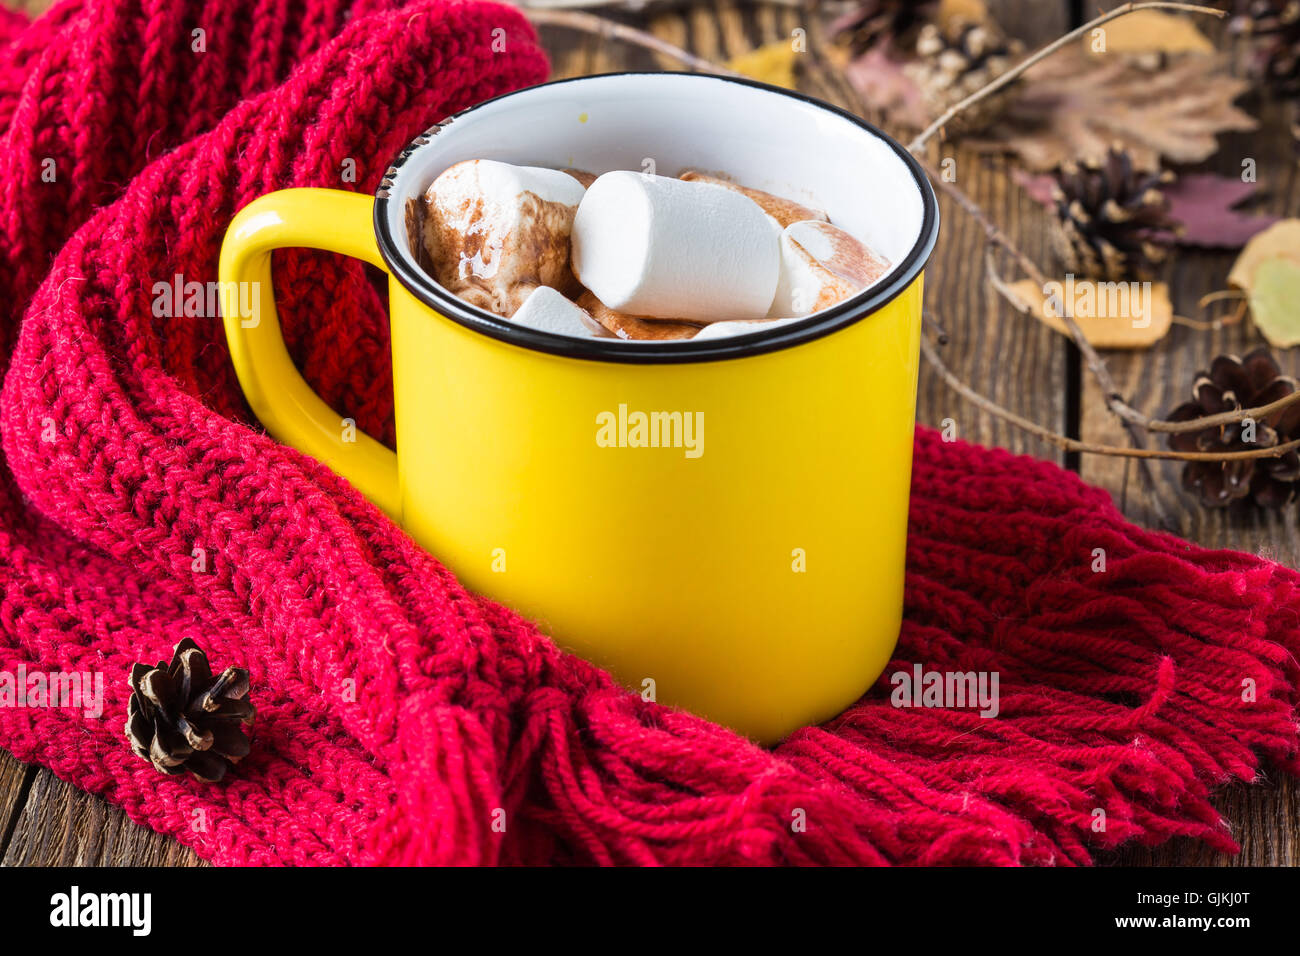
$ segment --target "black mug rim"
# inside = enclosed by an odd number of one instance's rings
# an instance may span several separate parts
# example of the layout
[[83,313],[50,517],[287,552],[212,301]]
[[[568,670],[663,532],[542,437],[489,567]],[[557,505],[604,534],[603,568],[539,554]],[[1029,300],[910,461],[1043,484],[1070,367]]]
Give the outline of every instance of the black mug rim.
[[[939,220],[937,198],[920,162],[891,136],[855,114],[805,94],[745,78],[673,71],[620,71],[551,81],[492,97],[448,117],[412,140],[389,166],[374,197],[374,226],[378,249],[391,274],[420,302],[464,327],[512,345],[564,357],[629,364],[672,364],[728,360],[783,350],[829,335],[878,312],[909,287],[925,268],[937,240]],[[620,76],[660,77],[665,75],[739,84],[797,100],[842,117],[889,145],[912,173],[922,197],[923,217],[917,240],[907,254],[864,300],[854,299],[818,312],[815,321],[710,340],[632,343],[613,338],[582,339],[524,327],[472,305],[446,291],[408,255],[404,255],[389,227],[389,206],[394,178],[407,160],[454,120],[504,99],[546,87]]]

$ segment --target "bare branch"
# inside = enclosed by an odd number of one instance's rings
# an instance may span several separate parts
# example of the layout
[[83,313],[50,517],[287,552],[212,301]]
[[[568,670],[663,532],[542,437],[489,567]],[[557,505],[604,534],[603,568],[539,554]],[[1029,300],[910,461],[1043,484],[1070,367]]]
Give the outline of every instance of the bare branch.
[[[1152,419],[1125,403],[1104,363],[1069,313],[1062,317],[1072,338],[1102,388],[1108,410],[1117,416],[1137,447],[1127,448],[1084,442],[1053,432],[994,403],[961,381],[941,362],[930,343],[922,336],[922,349],[926,357],[947,384],[982,409],[1066,451],[1147,459],[1226,461],[1279,456],[1300,445],[1300,440],[1266,449],[1223,454],[1178,452],[1144,449],[1138,429],[1168,433],[1182,433],[1241,421],[1247,418],[1258,419],[1300,401],[1300,391],[1264,406],[1223,413],[1184,423]],[[536,24],[567,28],[637,45],[674,59],[697,70],[722,75],[739,75],[730,69],[697,56],[654,35],[580,10],[556,8],[550,0],[531,0],[545,4],[545,9],[523,4],[525,14]],[[1001,248],[1037,283],[1046,285],[1045,273],[987,216],[983,209],[954,184],[945,180],[924,158],[918,156],[936,186],[982,226],[991,249],[986,251],[986,268],[991,284],[1020,314],[1031,315],[1030,307],[1011,290],[996,270],[991,247]],[[1177,9],[1223,16],[1221,11],[1186,3],[1147,2],[1127,4],[1056,40],[995,82],[952,108],[908,147],[915,153],[932,134],[952,117],[1066,43],[1102,23],[1141,8]],[[598,6],[596,0],[576,0],[575,5]],[[946,343],[948,335],[939,328],[940,344]],[[789,0],[790,5],[800,5],[800,0]]]
[[971,388],[946,367],[926,336],[921,335],[921,351],[927,361],[948,386],[981,409],[1065,451],[1142,459],[1158,459],[1219,462],[1263,458],[1277,458],[1300,446],[1300,439],[1270,447],[1222,454],[1114,446],[1081,441],[1053,431],[1004,408]]
[[1027,254],[1022,251],[989,217],[982,208],[954,183],[947,180],[924,158],[917,157],[936,187],[976,221],[983,228],[988,242],[1001,248],[1014,258],[1023,271],[1037,283],[1046,285],[1047,279],[1045,275]]
[[593,14],[577,10],[555,9],[537,9],[525,7],[522,11],[533,24],[572,29],[612,40],[617,40],[639,46],[672,58],[698,71],[727,76],[741,76],[737,72],[691,53],[648,32]]
[[1226,16],[1226,11],[1201,5],[1151,0],[1153,2],[1130,2],[1098,17],[1043,47],[1008,71],[948,109],[908,145],[909,152],[918,152],[938,132],[955,117],[973,105],[1013,82],[1031,67],[1071,42],[1081,38],[1100,25],[1137,10],[1148,9],[1166,9],[1202,13],[1222,18]]
[[[1144,414],[1128,405],[1124,400],[1104,361],[1089,342],[1068,309],[1064,309],[1060,318],[1101,388],[1107,408],[1122,421],[1142,427],[1148,427],[1149,419]],[[1005,288],[997,273],[991,250],[986,250],[986,270],[996,288]],[[1011,303],[1025,314],[1029,314],[1027,305],[1017,298]],[[1039,282],[1042,275],[1040,271],[1034,280]]]
[[[1300,389],[1266,405],[1213,414],[1190,421],[1179,422],[1159,419],[1151,419],[1116,396],[1113,410],[1123,410],[1119,417],[1125,422],[1150,431],[1171,434],[1194,432],[1210,427],[1238,423],[1247,419],[1258,420],[1300,402]],[[991,285],[1017,311],[1027,316],[1033,316],[1032,309],[998,274],[990,252],[986,257],[986,268]],[[1066,321],[1074,321],[1065,315]]]

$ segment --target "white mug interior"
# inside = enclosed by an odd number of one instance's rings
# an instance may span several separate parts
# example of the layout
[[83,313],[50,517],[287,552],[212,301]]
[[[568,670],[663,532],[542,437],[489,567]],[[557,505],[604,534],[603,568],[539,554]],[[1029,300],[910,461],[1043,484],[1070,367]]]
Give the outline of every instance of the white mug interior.
[[[408,237],[407,201],[420,197],[439,174],[457,162],[486,158],[514,164],[577,169],[598,175],[613,170],[647,171],[671,177],[693,168],[825,210],[831,220],[890,261],[891,273],[845,306],[911,280],[930,250],[922,242],[933,243],[933,224],[926,224],[928,183],[922,184],[915,166],[896,143],[870,127],[816,100],[722,77],[682,73],[624,73],[553,82],[502,96],[457,114],[418,137],[387,174],[379,192],[395,254],[405,259],[406,271],[438,284],[419,264]],[[465,303],[464,309],[496,323],[501,319]]]

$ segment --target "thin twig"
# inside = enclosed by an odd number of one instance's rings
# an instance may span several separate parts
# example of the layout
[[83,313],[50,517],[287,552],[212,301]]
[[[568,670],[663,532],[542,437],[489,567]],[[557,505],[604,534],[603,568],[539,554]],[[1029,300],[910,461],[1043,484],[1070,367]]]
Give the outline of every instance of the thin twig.
[[[930,343],[922,336],[922,352],[946,383],[979,407],[1067,451],[1134,458],[1221,461],[1279,456],[1300,445],[1300,439],[1267,449],[1223,454],[1150,450],[1142,447],[1138,428],[1171,433],[1187,432],[1251,418],[1256,419],[1300,401],[1300,391],[1261,407],[1217,414],[1189,422],[1154,420],[1125,403],[1105,365],[1067,311],[1062,320],[1104,392],[1108,409],[1117,416],[1137,447],[1127,448],[1084,442],[1051,431],[1005,409],[970,388],[942,364]],[[596,15],[565,9],[524,9],[534,23],[568,28],[638,45],[705,72],[736,76],[734,71],[697,56],[655,36]],[[1045,274],[963,191],[943,178],[923,157],[918,157],[937,187],[983,227],[987,242],[1009,253],[1033,281],[1045,286]],[[1097,19],[1043,49],[1019,68],[1019,72],[1063,46],[1070,38],[1126,13],[1145,8],[1177,9],[1223,15],[1221,11],[1190,4],[1148,2],[1130,3]],[[913,152],[954,115],[1005,83],[998,81],[953,107],[908,148]],[[1028,314],[1028,306],[1014,294],[996,272],[990,251],[985,257],[991,284],[1019,311]],[[947,343],[947,333],[938,329],[941,344]],[[1144,467],[1143,480],[1150,486],[1152,479]]]
[[1073,439],[1031,421],[999,405],[968,386],[944,365],[927,336],[921,335],[920,340],[922,354],[947,385],[981,409],[1065,451],[1141,459],[1161,459],[1191,461],[1225,461],[1280,457],[1293,449],[1300,448],[1300,439],[1270,447],[1239,452],[1221,453],[1186,452],[1106,445]]
[[[1030,307],[998,274],[992,259],[992,252],[991,248],[986,251],[986,266],[987,276],[994,289],[1016,309],[1026,315],[1032,315]],[[1163,526],[1167,524],[1167,517],[1159,502],[1155,478],[1151,471],[1147,461],[1137,461],[1139,480],[1142,486],[1148,493],[1156,514],[1157,521]],[[1139,450],[1145,450],[1145,441],[1140,427],[1133,422],[1120,418],[1120,422],[1133,448]],[[1128,473],[1126,469],[1125,476],[1126,483]],[[1072,318],[1068,320],[1073,324]]]
[[946,346],[949,342],[949,337],[946,331],[933,317],[933,315],[927,312],[923,312],[923,319],[934,331],[937,344],[941,346]]
[[936,187],[947,196],[982,227],[988,242],[1001,248],[1014,258],[1023,271],[1038,284],[1046,285],[1047,278],[1029,256],[1016,246],[1000,227],[984,212],[982,208],[954,183],[947,180],[923,157],[917,157]]
[[[1147,494],[1147,503],[1154,515],[1156,525],[1168,531],[1177,531],[1176,525],[1171,522],[1167,512],[1162,504],[1155,477],[1151,470],[1151,461],[1143,459],[1129,459],[1136,464],[1140,483]],[[1123,426],[1133,448],[1141,451],[1146,449],[1144,434],[1133,424],[1124,421]]]
[[[995,246],[1007,251],[1037,285],[1046,286],[1047,278],[1029,256],[1020,249],[963,190],[936,173],[927,160],[918,157],[937,186],[983,227],[989,247],[986,251],[986,270],[991,283],[1012,305],[1024,314],[1031,314],[1028,305],[1014,295],[996,271],[991,248]],[[1062,321],[1103,392],[1107,409],[1117,416],[1137,449],[1143,444],[1135,427],[1145,427],[1146,416],[1126,403],[1106,365],[1066,309]],[[1154,486],[1154,478],[1144,468],[1142,476],[1143,483]]]
[[1154,419],[1148,420],[1145,426],[1149,431],[1174,434],[1198,431],[1208,427],[1237,423],[1249,419],[1257,421],[1300,401],[1300,390],[1266,405],[1229,412],[1218,413],[1189,421],[1182,422]]
[[1046,45],[1002,75],[949,108],[907,146],[910,152],[919,152],[932,137],[956,116],[973,105],[1013,82],[1031,67],[1071,42],[1079,39],[1102,24],[1137,10],[1148,9],[1168,9],[1209,14],[1221,18],[1226,17],[1226,11],[1200,5],[1152,0],[1152,2],[1130,2],[1100,16]]
[[1210,320],[1201,320],[1175,314],[1172,318],[1172,323],[1200,331],[1217,331],[1237,324],[1241,321],[1241,316],[1233,314],[1226,317],[1221,317]]
[[[1151,418],[1130,406],[1116,395],[1113,405],[1125,411],[1120,417],[1123,422],[1149,431],[1174,434],[1199,431],[1205,428],[1241,422],[1247,419],[1258,420],[1300,402],[1300,389],[1266,405],[1214,414],[1188,421],[1181,422]],[[1033,317],[1032,307],[1016,294],[998,273],[990,252],[986,256],[986,267],[990,284],[1012,307],[1022,314]],[[1062,319],[1078,327],[1065,309]],[[1087,351],[1096,354],[1089,344]]]
[[577,10],[524,8],[523,12],[533,24],[571,29],[596,35],[605,39],[617,40],[636,45],[675,59],[682,63],[702,72],[734,77],[740,74],[726,67],[697,56],[648,32],[593,14]]
[[[1062,321],[1101,389],[1106,407],[1122,421],[1146,428],[1149,420],[1144,414],[1128,405],[1103,360],[1090,343],[1068,309],[1062,309]],[[998,275],[991,250],[986,250],[986,270],[991,279]],[[1034,281],[1045,287],[1046,282],[1041,272],[1035,269],[1036,275],[1031,275]]]
[[1209,293],[1203,296],[1198,301],[1198,307],[1203,309],[1207,306],[1216,302],[1226,299],[1237,300],[1241,300],[1245,298],[1246,294],[1243,290],[1235,289],[1225,289]]
[[1244,291],[1235,289],[1229,289],[1207,294],[1199,300],[1198,307],[1204,309],[1209,305],[1222,300],[1236,300],[1236,307],[1226,316],[1213,320],[1214,323],[1218,323],[1220,327],[1235,325],[1243,321],[1249,306],[1249,301]]

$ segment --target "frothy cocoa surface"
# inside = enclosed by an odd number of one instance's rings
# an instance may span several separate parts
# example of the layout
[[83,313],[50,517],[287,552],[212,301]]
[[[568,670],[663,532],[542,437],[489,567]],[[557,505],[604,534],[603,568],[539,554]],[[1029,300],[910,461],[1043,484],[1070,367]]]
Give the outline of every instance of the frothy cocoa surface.
[[424,199],[423,241],[436,280],[453,293],[477,306],[506,317],[513,315],[536,285],[549,285],[570,296],[579,290],[570,268],[570,234],[576,207],[542,199],[530,190],[521,193],[519,213],[509,228],[504,228],[487,213],[480,196],[467,197],[450,211]]
[[695,170],[686,170],[677,177],[683,181],[702,182],[722,186],[745,195],[756,203],[783,228],[795,222],[812,220],[829,221],[826,213],[800,204],[792,200],[759,190],[743,186],[721,177],[708,174]]
[[591,291],[585,291],[577,300],[577,304],[584,309],[607,330],[622,339],[656,341],[692,338],[702,326],[690,323],[622,314],[608,308]]
[[405,223],[408,247],[420,268],[433,275],[433,262],[424,237],[425,223],[427,216],[428,205],[424,197],[408,199],[405,208]]
[[825,274],[824,281],[821,287],[817,298],[812,307],[812,311],[816,312],[830,307],[851,297],[861,290],[864,286],[853,284],[823,268],[818,266]]
[[[580,169],[548,170],[509,166],[484,160],[470,160],[450,168],[460,170],[460,179],[444,188],[430,187],[423,196],[408,200],[405,211],[406,237],[417,263],[450,292],[469,304],[511,319],[538,287],[548,286],[583,308],[582,322],[594,336],[607,335],[630,341],[664,341],[693,339],[712,317],[702,313],[700,319],[665,318],[621,312],[608,307],[576,278],[571,259],[572,232],[581,192],[599,177]],[[830,223],[825,213],[783,197],[737,184],[724,174],[686,168],[677,179],[720,187],[750,199],[770,220],[780,224],[787,262],[780,281],[817,294],[806,314],[801,304],[794,308],[799,316],[819,312],[852,297],[882,278],[891,264],[850,234]],[[789,314],[780,290],[769,313]]]
[[829,272],[851,284],[860,290],[873,283],[888,271],[889,263],[850,234],[827,222],[808,222],[802,224],[797,234],[792,231],[791,239]]

